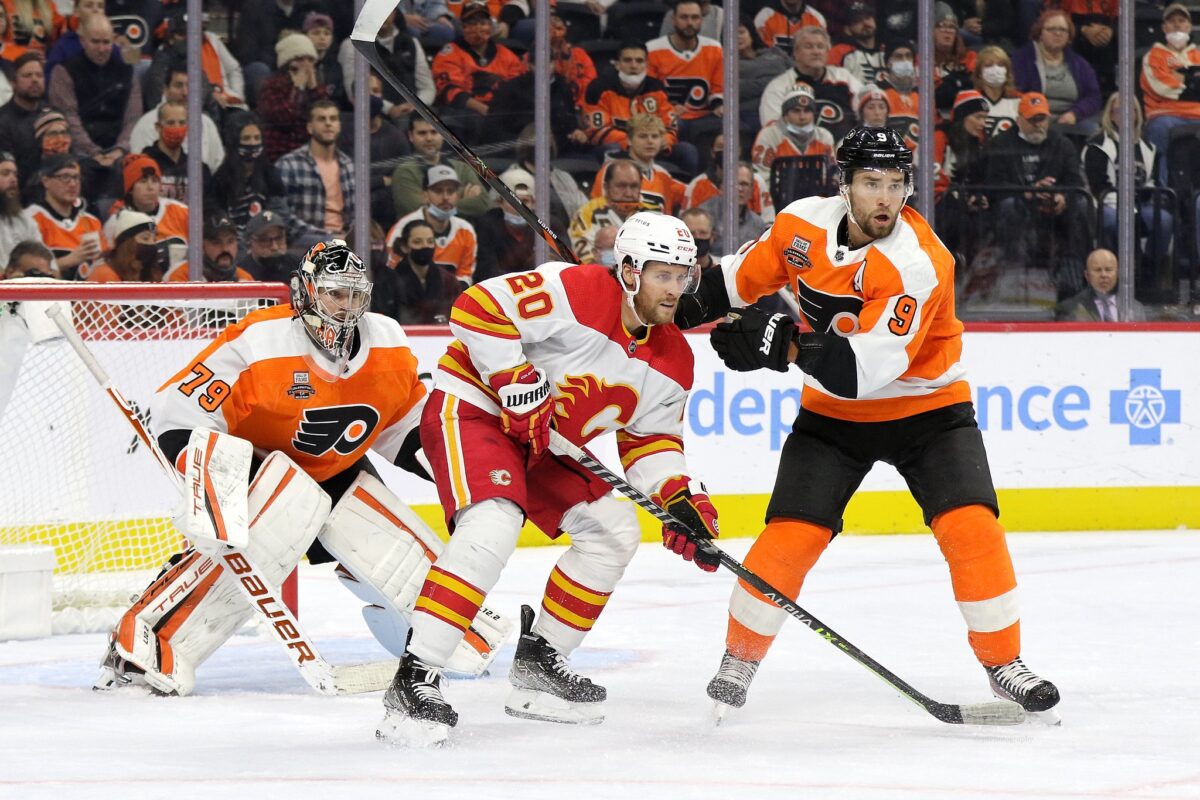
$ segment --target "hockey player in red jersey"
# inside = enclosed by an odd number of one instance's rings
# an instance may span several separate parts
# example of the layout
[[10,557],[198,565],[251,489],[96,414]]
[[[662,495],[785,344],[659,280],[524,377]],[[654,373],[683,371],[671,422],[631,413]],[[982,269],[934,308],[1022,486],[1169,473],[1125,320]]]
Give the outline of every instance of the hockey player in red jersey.
[[[158,694],[187,695],[195,685],[195,669],[253,613],[238,587],[224,577],[211,539],[203,534],[208,518],[228,529],[239,517],[249,533],[243,552],[267,579],[279,585],[306,552],[312,563],[338,562],[336,575],[367,604],[363,616],[382,644],[402,652],[407,619],[431,561],[441,550],[441,541],[382,482],[366,456],[369,449],[413,473],[429,479],[419,457],[419,423],[427,395],[402,328],[393,319],[367,312],[372,286],[363,262],[339,239],[311,247],[291,279],[292,303],[254,311],[233,325],[161,387],[151,406],[154,432],[162,450],[186,476],[199,474],[209,502],[176,520],[195,546],[176,556],[124,615],[112,634],[96,689],[143,684]],[[456,672],[482,672],[511,625],[491,611],[480,614],[472,636],[454,656]]]
[[[522,608],[521,635],[509,677],[513,687],[505,711],[516,717],[572,723],[601,722],[605,689],[573,671],[566,660],[596,622],[638,546],[641,532],[632,505],[618,501],[607,485],[570,459],[547,452],[551,426],[577,446],[614,431],[627,480],[709,537],[717,535],[717,513],[701,485],[691,480],[683,454],[682,429],[687,396],[693,380],[693,355],[673,320],[677,302],[698,280],[695,243],[684,222],[670,216],[639,211],[623,223],[615,239],[616,275],[602,266],[549,263],[532,272],[494,277],[470,288],[456,301],[449,324],[457,337],[443,357],[422,421],[421,434],[453,537],[432,568],[417,601],[410,644],[384,701],[386,715],[376,735],[396,745],[443,742],[458,718],[440,691],[440,671],[511,555],[526,517],[552,538],[568,530],[572,543],[549,575],[536,625],[530,607]],[[710,571],[716,569],[684,535],[665,527],[664,544]]]
[[[801,411],[784,446],[764,529],[744,561],[747,567],[794,599],[805,577],[841,526],[845,506],[875,461],[893,464],[906,480],[949,565],[953,592],[967,626],[969,644],[985,669],[995,694],[1052,718],[1060,696],[1055,685],[1032,672],[1020,658],[1020,627],[1015,575],[998,517],[998,505],[960,356],[962,327],[954,311],[953,259],[926,221],[905,203],[912,190],[912,153],[891,129],[859,127],[849,133],[836,154],[842,171],[840,197],[799,199],[780,211],[770,231],[705,277],[698,292],[682,301],[677,319],[685,328],[734,312],[712,332],[712,345],[729,368],[740,371],[768,368],[786,372],[794,362],[804,374]],[[721,711],[743,705],[751,679],[787,615],[742,581],[730,601],[726,653],[707,691]],[[806,325],[801,333],[785,314],[768,315],[745,306],[787,285],[795,292]]]

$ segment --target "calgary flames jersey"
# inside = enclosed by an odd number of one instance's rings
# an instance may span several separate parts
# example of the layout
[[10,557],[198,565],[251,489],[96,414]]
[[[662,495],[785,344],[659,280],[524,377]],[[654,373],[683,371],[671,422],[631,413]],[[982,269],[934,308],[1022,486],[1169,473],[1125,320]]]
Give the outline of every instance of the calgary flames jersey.
[[158,390],[150,407],[157,435],[169,430],[207,428],[249,439],[259,456],[279,449],[319,483],[348,468],[371,448],[393,462],[409,433],[419,424],[426,391],[418,376],[417,363],[401,327],[392,319],[371,313],[365,314],[358,325],[359,347],[340,378],[323,377],[313,372],[324,359],[287,304],[255,311],[230,327]]
[[693,352],[674,324],[652,326],[641,340],[624,328],[620,313],[625,298],[614,276],[604,267],[551,262],[534,271],[490,278],[468,289],[455,303],[450,319],[451,332],[457,336],[439,362],[436,388],[498,416],[497,396],[487,383],[488,376],[528,361],[546,372],[555,400],[555,428],[569,440],[581,446],[606,432],[616,431],[621,462],[631,483],[649,494],[667,477],[688,473],[684,462],[682,435],[687,396],[693,382]]
[[962,323],[955,316],[952,256],[918,212],[905,206],[891,234],[855,251],[838,244],[836,232],[847,215],[842,197],[800,199],[780,211],[769,233],[722,262],[726,287],[734,307],[744,306],[787,285],[795,292],[806,325],[814,331],[846,337],[856,366],[857,396],[841,397],[828,390],[815,378],[805,374],[802,407],[823,415],[846,420],[867,422],[897,419],[972,399],[960,360]]

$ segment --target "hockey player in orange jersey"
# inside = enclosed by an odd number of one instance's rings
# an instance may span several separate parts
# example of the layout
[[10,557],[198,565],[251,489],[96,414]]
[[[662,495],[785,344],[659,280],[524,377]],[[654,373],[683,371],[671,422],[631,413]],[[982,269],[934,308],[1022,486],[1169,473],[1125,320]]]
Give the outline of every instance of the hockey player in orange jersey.
[[[596,622],[640,543],[640,528],[631,505],[616,500],[609,486],[568,458],[547,452],[552,421],[560,434],[580,446],[607,432],[616,433],[619,455],[629,481],[706,535],[717,536],[716,512],[702,486],[689,478],[682,442],[683,415],[693,376],[692,351],[672,321],[677,302],[698,280],[695,243],[683,221],[669,216],[639,211],[622,224],[615,239],[616,274],[602,266],[549,263],[532,272],[494,277],[469,288],[456,302],[449,323],[457,337],[443,357],[421,426],[422,442],[432,468],[452,536],[445,552],[435,563],[417,601],[410,644],[384,702],[386,714],[376,734],[387,742],[407,745],[441,743],[458,717],[441,693],[441,669],[513,551],[526,518],[551,537],[568,530],[572,542],[549,575],[536,624],[530,607],[522,608],[521,635],[509,675],[513,688],[505,708],[511,716],[568,723],[600,723],[607,691],[572,670],[566,660]],[[664,527],[664,545],[711,572],[717,564],[696,553],[695,543]]]
[[[175,557],[122,617],[112,634],[96,689],[142,684],[159,694],[187,695],[195,685],[195,669],[253,613],[212,555],[218,551],[192,517],[208,517],[228,528],[238,517],[249,527],[244,556],[278,586],[306,552],[311,563],[339,562],[335,574],[367,605],[363,614],[381,644],[402,653],[408,616],[430,564],[442,547],[440,540],[384,485],[366,456],[369,450],[428,480],[419,452],[419,424],[427,395],[402,328],[390,318],[368,312],[372,285],[363,262],[339,239],[311,247],[290,279],[292,303],[254,311],[225,331],[160,388],[151,405],[154,433],[163,451],[185,476],[200,475],[206,500],[196,512],[189,502],[177,523],[194,545]],[[475,634],[452,657],[461,672],[482,672],[507,632],[507,622],[489,611],[470,630]]]
[[[841,526],[845,506],[875,461],[893,464],[906,480],[949,566],[953,593],[966,623],[968,641],[998,696],[1018,702],[1026,711],[1051,717],[1060,697],[1056,686],[1032,672],[1020,659],[1020,626],[1015,575],[998,517],[998,505],[960,356],[962,327],[954,311],[953,259],[926,221],[905,203],[912,190],[912,153],[892,129],[859,127],[849,133],[836,154],[842,171],[840,197],[799,199],[780,211],[770,231],[705,276],[699,291],[681,302],[677,321],[689,327],[734,311],[712,334],[712,345],[727,366],[739,372],[767,368],[786,372],[794,362],[805,376],[800,412],[785,443],[763,531],[746,557],[745,566],[794,599],[799,593],[805,577]],[[750,682],[787,614],[741,581],[731,596],[726,653],[707,691],[721,711],[743,705]],[[785,314],[768,315],[744,306],[788,284],[795,293],[806,324],[801,332]]]

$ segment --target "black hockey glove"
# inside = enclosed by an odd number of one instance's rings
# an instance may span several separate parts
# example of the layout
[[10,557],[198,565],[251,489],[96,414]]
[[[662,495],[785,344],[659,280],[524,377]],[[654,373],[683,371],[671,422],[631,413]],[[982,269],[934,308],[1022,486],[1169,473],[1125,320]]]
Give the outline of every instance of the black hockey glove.
[[796,324],[784,313],[769,315],[752,307],[746,307],[730,312],[730,320],[717,324],[710,336],[712,346],[727,367],[736,371],[753,371],[764,367],[785,373],[789,365],[788,355]]

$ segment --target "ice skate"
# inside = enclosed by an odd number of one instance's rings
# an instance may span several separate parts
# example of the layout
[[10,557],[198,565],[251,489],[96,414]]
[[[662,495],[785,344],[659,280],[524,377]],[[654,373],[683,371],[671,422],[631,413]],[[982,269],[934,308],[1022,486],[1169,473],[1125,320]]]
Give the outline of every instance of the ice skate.
[[430,747],[445,744],[449,737],[449,729],[456,725],[459,716],[444,699],[440,688],[441,670],[418,659],[410,652],[405,652],[391,686],[384,694],[385,716],[377,728],[376,739],[389,744],[405,747]]
[[749,686],[755,674],[760,662],[740,659],[727,651],[723,656],[718,672],[708,684],[707,693],[716,703],[713,711],[714,723],[719,725],[732,709],[741,708],[745,703]]
[[138,693],[162,696],[176,696],[177,692],[165,690],[150,684],[146,679],[145,671],[134,663],[121,657],[111,641],[100,665],[100,672],[93,684],[93,691],[133,690]]
[[572,724],[596,724],[604,721],[601,705],[606,698],[606,689],[572,670],[564,657],[543,638],[531,632],[535,612],[528,606],[523,606],[521,612],[521,634],[508,678],[514,687],[506,703],[506,713],[511,716],[527,719]]
[[1047,725],[1056,726],[1061,724],[1061,719],[1054,707],[1059,703],[1060,697],[1057,686],[1032,672],[1019,657],[1004,665],[985,668],[994,694],[999,698],[1014,701],[1025,709],[1029,717],[1035,718]]

